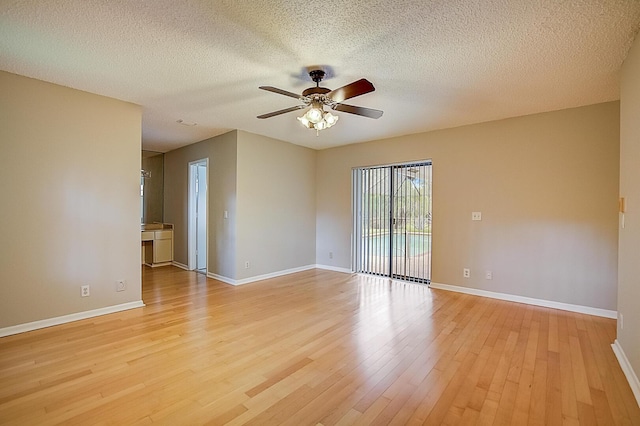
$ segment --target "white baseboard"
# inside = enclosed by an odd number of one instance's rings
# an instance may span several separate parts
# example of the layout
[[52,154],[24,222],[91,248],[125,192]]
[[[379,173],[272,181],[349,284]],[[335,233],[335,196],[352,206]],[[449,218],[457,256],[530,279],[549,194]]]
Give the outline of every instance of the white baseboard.
[[317,264],[316,263],[315,268],[320,269],[338,272],[351,274],[354,272],[347,268],[345,268],[332,266],[328,265]]
[[611,345],[614,353],[627,379],[638,404],[640,407],[640,382],[630,363],[617,339],[616,339],[612,345]]
[[183,264],[179,262],[173,261],[172,260],[172,265],[182,269],[185,270],[189,271],[190,270],[188,266],[188,265]]
[[214,279],[233,285],[241,285],[263,280],[277,277],[307,270],[314,269],[317,265],[306,265],[308,266],[299,267],[256,276],[251,277],[237,280],[223,276],[218,275],[213,273],[208,273],[207,276]]
[[165,266],[172,265],[173,262],[168,261],[170,262],[155,263],[149,264],[151,263],[143,263],[141,264],[152,268],[162,267]]
[[432,288],[468,294],[485,297],[515,302],[544,307],[586,314],[614,319],[617,319],[617,311],[578,305],[533,298],[503,293],[489,291],[432,282],[430,285]]
[[141,299],[140,301],[126,303],[87,311],[41,320],[3,328],[0,328],[0,337],[3,337],[48,327],[99,316],[146,306]]
[[209,272],[207,272],[207,277],[232,285],[236,285],[235,280],[230,278],[213,273]]

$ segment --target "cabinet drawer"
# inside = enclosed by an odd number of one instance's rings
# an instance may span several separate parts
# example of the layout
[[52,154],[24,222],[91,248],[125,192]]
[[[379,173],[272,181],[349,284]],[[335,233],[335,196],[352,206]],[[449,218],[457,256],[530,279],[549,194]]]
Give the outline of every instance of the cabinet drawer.
[[155,231],[155,238],[156,240],[171,239],[172,237],[172,231],[170,230],[164,230],[160,231]]
[[152,231],[142,231],[141,234],[141,240],[144,241],[150,241],[154,239],[154,232]]

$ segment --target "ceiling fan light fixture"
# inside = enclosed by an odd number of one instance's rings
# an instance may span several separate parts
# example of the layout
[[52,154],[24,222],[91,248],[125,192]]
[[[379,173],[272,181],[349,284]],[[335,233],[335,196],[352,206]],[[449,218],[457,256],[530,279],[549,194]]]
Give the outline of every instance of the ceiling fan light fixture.
[[339,117],[323,110],[322,107],[318,108],[314,106],[310,109],[302,116],[297,118],[302,124],[304,126],[308,128],[317,130],[317,131],[326,129],[331,127],[338,121]]

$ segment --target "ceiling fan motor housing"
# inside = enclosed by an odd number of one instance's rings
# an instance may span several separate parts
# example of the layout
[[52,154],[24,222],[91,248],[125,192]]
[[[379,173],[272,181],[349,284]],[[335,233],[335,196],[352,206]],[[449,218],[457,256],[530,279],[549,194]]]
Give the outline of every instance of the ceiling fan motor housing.
[[302,96],[323,95],[328,93],[332,91],[331,90],[327,88],[323,87],[314,87],[306,89],[302,92]]
[[326,96],[322,96],[332,91],[329,88],[319,87],[320,81],[325,77],[325,71],[318,69],[309,71],[309,75],[314,82],[316,83],[316,87],[312,87],[307,89],[302,92],[302,96],[311,98],[311,101],[313,101],[325,103]]
[[316,70],[310,70],[309,74],[313,82],[314,81],[319,86],[319,82],[323,79],[325,75],[325,71],[321,70],[322,69],[318,69]]

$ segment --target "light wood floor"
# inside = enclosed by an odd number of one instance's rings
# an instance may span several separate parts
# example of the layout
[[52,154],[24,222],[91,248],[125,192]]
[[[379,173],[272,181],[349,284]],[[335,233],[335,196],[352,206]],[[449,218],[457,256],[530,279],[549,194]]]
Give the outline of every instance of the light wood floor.
[[85,320],[0,339],[0,423],[25,425],[56,424],[251,424],[255,425],[446,424],[550,425],[559,424],[640,425],[640,411],[610,347],[615,337],[614,320],[430,289],[425,286],[369,277],[314,270],[235,288],[173,267],[143,270],[144,308]]

